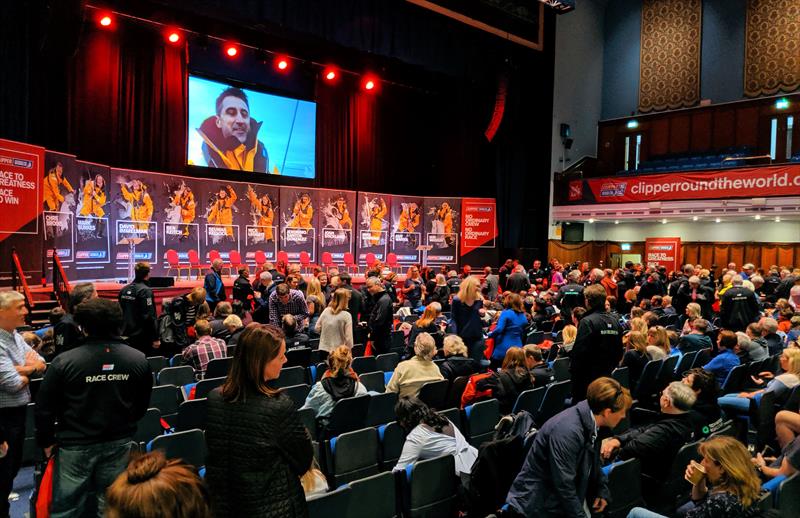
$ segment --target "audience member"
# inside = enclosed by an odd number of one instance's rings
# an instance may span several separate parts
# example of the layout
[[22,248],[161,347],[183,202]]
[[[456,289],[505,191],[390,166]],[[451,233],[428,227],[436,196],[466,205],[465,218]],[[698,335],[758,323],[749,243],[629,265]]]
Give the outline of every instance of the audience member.
[[526,337],[526,330],[528,323],[522,303],[522,299],[518,293],[514,292],[509,292],[504,298],[504,309],[500,315],[497,325],[493,330],[488,333],[488,337],[494,339],[494,346],[491,357],[492,367],[496,369],[499,365],[505,361],[506,351],[511,347],[517,347],[521,348],[524,345]]
[[766,317],[762,317],[759,322],[762,332],[762,337],[767,345],[770,357],[779,354],[780,354],[784,347],[783,338],[777,334],[778,325],[775,319]]
[[571,357],[572,351],[577,335],[577,327],[571,324],[566,326],[561,330],[563,342],[560,346],[557,355],[558,358]]
[[304,494],[299,477],[306,473],[312,465],[313,453],[310,437],[299,417],[292,400],[281,391],[271,388],[267,382],[279,378],[281,368],[286,361],[284,337],[279,329],[271,325],[251,324],[241,335],[231,369],[223,386],[212,391],[208,397],[206,438],[208,450],[206,478],[211,498],[213,515],[218,518],[246,516],[305,517],[307,512]]
[[303,293],[295,289],[291,289],[287,283],[279,284],[269,298],[268,304],[269,310],[269,323],[274,326],[281,327],[283,316],[290,313],[294,318],[297,329],[302,329],[305,321],[308,317],[308,308]]
[[208,322],[211,328],[211,336],[225,340],[229,337],[228,329],[224,324],[224,320],[233,313],[233,308],[231,302],[223,301],[217,304],[213,312],[213,319]]
[[286,343],[288,348],[292,349],[300,347],[306,347],[310,340],[307,334],[299,331],[297,322],[294,316],[288,313],[283,315],[281,322],[281,330],[283,331]]
[[783,406],[793,389],[800,384],[800,349],[785,349],[780,357],[780,368],[783,373],[773,378],[765,388],[751,392],[742,392],[738,394],[728,394],[718,398],[719,405],[731,418],[748,412],[750,407],[750,400],[763,393],[773,393],[775,398],[774,405]]
[[436,353],[436,347],[433,337],[427,333],[419,333],[414,344],[415,357],[399,363],[386,386],[386,392],[397,392],[399,397],[410,396],[417,396],[422,385],[427,382],[444,379],[442,373],[432,360]]
[[326,352],[330,352],[340,345],[353,346],[353,334],[352,319],[347,309],[351,293],[351,291],[344,288],[337,288],[333,294],[329,305],[324,309],[316,323],[315,329],[320,336],[319,349]]
[[700,315],[707,320],[711,320],[713,311],[712,306],[714,299],[714,293],[712,289],[702,285],[699,277],[694,275],[689,278],[687,283],[681,286],[673,299],[674,304],[675,297],[687,303],[687,308],[690,303],[694,303],[698,304],[700,311]]
[[760,361],[768,357],[769,355],[766,345],[758,342],[752,341],[745,332],[737,331],[737,345],[736,352],[740,359],[740,363],[749,363],[753,361]]
[[457,335],[450,334],[445,336],[443,350],[445,361],[438,364],[439,369],[444,379],[451,381],[460,376],[469,376],[478,371],[479,366],[477,362],[467,356],[468,351],[462,339]]
[[520,347],[509,347],[502,361],[502,368],[494,372],[490,376],[477,381],[476,386],[479,391],[491,390],[492,397],[498,400],[501,414],[505,415],[511,412],[519,394],[526,390],[534,388],[532,376],[527,367],[525,351]]
[[185,464],[176,459],[168,460],[160,450],[136,457],[110,486],[106,495],[105,518],[212,518],[207,489],[193,467]]
[[252,311],[254,307],[254,301],[255,297],[254,290],[249,279],[249,268],[246,266],[240,266],[238,271],[239,276],[234,281],[232,289],[232,299],[240,301],[245,309],[248,311]]
[[223,325],[225,326],[228,332],[227,345],[236,345],[239,337],[245,328],[241,318],[237,315],[231,314],[223,320]]
[[194,369],[196,379],[200,380],[204,377],[207,365],[212,359],[227,357],[227,345],[225,341],[211,336],[212,330],[210,324],[204,320],[198,320],[195,324],[195,330],[197,338],[195,342],[184,349],[182,353],[184,364],[189,365]]
[[576,270],[571,270],[567,276],[568,282],[559,288],[556,296],[555,303],[561,310],[562,318],[571,318],[572,309],[576,307],[583,306],[584,302],[584,287],[579,283],[580,277],[580,272]]
[[442,344],[443,334],[440,323],[438,320],[441,315],[441,305],[437,302],[432,302],[425,307],[423,315],[417,321],[412,324],[411,330],[408,336],[408,345],[403,353],[406,358],[413,356],[413,345],[419,333],[425,332],[431,335],[438,344]]
[[367,390],[359,380],[357,374],[351,368],[353,358],[350,346],[340,345],[331,352],[327,359],[328,369],[324,374],[322,380],[314,384],[306,399],[304,407],[313,409],[316,417],[322,424],[326,423],[332,412],[336,402],[344,398],[368,394]]
[[566,409],[547,421],[537,433],[527,454],[522,468],[507,495],[508,510],[501,513],[502,517],[585,517],[588,509],[601,514],[607,506],[609,495],[605,476],[602,474],[599,453],[596,443],[599,428],[614,429],[625,417],[632,403],[631,394],[614,379],[603,377],[592,382],[586,391],[586,399]]
[[640,378],[645,366],[650,360],[647,350],[647,336],[643,333],[639,331],[631,331],[622,337],[626,350],[619,366],[628,368],[628,373],[631,386],[636,386]]
[[184,315],[186,326],[193,326],[197,318],[198,311],[203,304],[205,304],[205,299],[206,293],[204,287],[194,287],[191,292],[183,296],[186,303],[185,306],[186,307]]
[[227,299],[225,287],[221,277],[222,269],[224,262],[218,258],[213,260],[209,271],[204,278],[204,288],[206,292],[206,301],[211,311],[213,311],[218,303]]
[[702,368],[714,374],[720,386],[722,387],[729,373],[732,369],[740,364],[739,357],[734,353],[738,340],[734,332],[727,330],[723,330],[719,333],[717,342],[719,353],[706,364]]
[[543,351],[538,345],[530,344],[526,344],[523,349],[525,356],[525,361],[526,367],[533,379],[533,388],[543,387],[555,381],[555,374],[553,370],[544,359]]
[[455,462],[455,476],[470,475],[472,467],[478,455],[477,450],[469,444],[458,428],[446,418],[431,409],[424,403],[415,397],[406,396],[399,399],[395,407],[398,425],[405,431],[406,436],[400,456],[392,471],[402,471],[409,465],[418,461],[446,455],[453,455]]
[[682,335],[678,342],[677,349],[683,354],[698,351],[705,349],[711,349],[713,345],[710,337],[706,336],[708,328],[708,323],[705,319],[699,318],[695,318],[691,323],[691,331],[687,334]]
[[412,266],[408,269],[404,287],[402,291],[405,300],[404,305],[413,309],[420,307],[424,289],[423,288],[422,279],[419,273],[419,269],[415,266]]
[[56,355],[81,345],[85,339],[85,335],[75,321],[73,316],[76,307],[82,302],[91,298],[97,297],[97,292],[93,283],[85,282],[75,284],[70,293],[68,303],[68,311],[60,321],[54,325],[55,356]]
[[528,292],[531,288],[531,284],[523,266],[519,264],[514,267],[513,272],[507,277],[505,291],[518,294],[522,292]]
[[621,338],[621,330],[618,322],[605,311],[605,290],[600,285],[593,285],[586,288],[585,293],[587,312],[580,322],[575,343],[572,349],[570,367],[572,386],[572,399],[573,403],[580,401],[586,397],[586,389],[593,380],[605,376],[610,376],[613,369],[617,367],[623,355],[623,348]]
[[735,331],[743,331],[751,323],[758,320],[760,309],[757,298],[752,290],[747,288],[742,285],[743,281],[741,276],[737,275],[732,278],[732,287],[725,292],[720,298],[720,323],[723,328]]
[[[111,300],[96,298],[82,302],[75,310],[74,318],[88,336],[83,345],[59,355],[48,369],[38,393],[35,409],[36,440],[48,458],[55,453],[51,516],[86,516],[92,509],[102,515],[106,490],[127,466],[131,439],[137,428],[137,423],[147,410],[153,381],[150,365],[143,353],[128,346],[118,338],[124,323],[123,314],[119,304]],[[90,495],[97,501],[89,502]]]
[[459,293],[453,298],[450,325],[451,331],[462,338],[468,349],[470,358],[479,361],[483,358],[484,345],[482,316],[484,312],[478,279],[474,276],[470,276],[461,283]]
[[648,344],[646,350],[650,360],[661,360],[666,358],[670,355],[671,349],[669,339],[665,328],[661,326],[657,326],[653,327],[649,327],[647,333],[647,342]]
[[391,300],[382,283],[378,277],[369,277],[366,282],[366,286],[372,299],[373,305],[367,325],[369,332],[369,337],[371,341],[373,354],[376,355],[390,352],[391,344],[391,334],[393,319],[393,308]]
[[489,265],[484,268],[484,275],[482,291],[487,300],[492,301],[496,300],[498,293],[498,288],[499,280],[496,274],[492,273],[492,269]]
[[437,274],[430,290],[425,290],[428,294],[428,305],[432,302],[436,302],[440,304],[443,310],[447,309],[449,311],[451,292],[444,275],[440,274]]
[[722,426],[721,412],[717,400],[719,390],[719,386],[713,374],[701,368],[693,368],[682,374],[682,382],[691,388],[695,394],[696,400],[691,412],[695,414],[694,422],[702,424],[701,430],[696,430],[696,434],[702,436],[706,436],[719,430]]
[[122,332],[128,344],[146,355],[155,354],[155,350],[159,348],[160,344],[157,321],[155,302],[152,290],[149,286],[150,264],[146,262],[139,262],[135,265],[134,276],[134,281],[123,288],[119,293],[118,299],[124,316],[124,326]]

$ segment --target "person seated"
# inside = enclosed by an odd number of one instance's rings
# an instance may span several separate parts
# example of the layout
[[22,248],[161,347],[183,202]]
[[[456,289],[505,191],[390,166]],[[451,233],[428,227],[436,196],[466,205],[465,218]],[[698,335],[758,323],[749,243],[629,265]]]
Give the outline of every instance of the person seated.
[[336,402],[344,398],[368,394],[367,390],[351,367],[353,359],[351,349],[345,345],[341,345],[330,353],[327,359],[328,369],[321,380],[312,387],[302,408],[313,408],[316,417],[322,424],[326,423],[332,412]]
[[573,325],[566,325],[562,331],[562,336],[563,342],[560,346],[557,354],[557,358],[569,358],[577,336],[577,327]]
[[287,349],[302,347],[306,347],[308,345],[309,339],[308,335],[297,330],[297,323],[295,317],[289,313],[285,313],[281,319],[281,327],[285,337]]
[[444,346],[443,348],[445,360],[438,365],[440,371],[444,379],[451,381],[460,376],[469,376],[478,371],[479,366],[475,360],[467,357],[468,351],[466,346],[463,341],[458,335],[452,334],[444,336]]
[[659,402],[661,415],[657,421],[642,427],[631,429],[624,433],[603,441],[600,453],[605,460],[614,456],[621,461],[637,457],[641,463],[641,473],[650,477],[659,482],[664,482],[669,473],[672,460],[683,445],[693,440],[695,427],[690,412],[696,400],[696,395],[689,386],[680,382],[672,382],[662,392]]
[[227,341],[227,345],[236,345],[239,337],[245,328],[240,317],[234,314],[227,316],[223,323],[229,334]]
[[433,337],[428,333],[423,332],[417,335],[414,345],[415,356],[408,360],[399,363],[386,386],[386,392],[397,392],[399,397],[412,396],[416,397],[422,385],[430,381],[436,381],[444,378],[437,365],[432,360],[437,351]]
[[415,397],[401,397],[394,408],[398,424],[407,434],[400,456],[392,471],[402,471],[409,465],[418,461],[446,455],[453,455],[455,462],[455,476],[467,475],[471,472],[472,466],[477,458],[478,451],[469,444],[458,428],[446,418],[429,408],[426,404]]
[[690,333],[692,329],[692,324],[695,319],[699,318],[703,318],[701,306],[698,303],[692,302],[686,305],[685,313],[679,318],[679,326],[681,329],[681,334],[685,335]]
[[534,388],[532,377],[526,366],[526,355],[521,347],[510,347],[506,352],[501,369],[488,377],[477,381],[476,388],[481,391],[491,390],[492,396],[498,400],[501,414],[510,414],[519,394],[526,390]]
[[231,303],[232,312],[230,313],[239,317],[245,327],[253,322],[252,316],[250,311],[246,309],[244,305],[241,301],[237,300],[233,300]]
[[794,316],[794,309],[790,307],[786,307],[781,309],[776,320],[778,325],[778,331],[785,334],[791,329],[791,320]]
[[767,317],[762,317],[759,322],[762,330],[762,337],[767,344],[769,355],[772,356],[779,354],[783,350],[784,346],[783,338],[777,333],[778,329],[778,324],[775,319]]
[[650,360],[659,360],[667,358],[671,353],[671,348],[668,336],[664,327],[660,326],[656,326],[654,327],[649,327],[647,333],[647,342],[648,344],[646,348],[647,354]]
[[764,457],[761,452],[757,453],[756,457],[752,458],[753,463],[764,479],[771,479],[778,476],[789,477],[800,470],[800,437],[797,437],[785,447],[781,451],[779,457]]
[[[738,518],[755,515],[759,496],[761,492],[761,483],[746,447],[734,437],[721,436],[699,443],[698,449],[702,457],[701,464],[703,472],[692,463],[688,464],[684,478],[692,484],[691,501],[677,511],[685,518]],[[637,506],[629,512],[628,518],[657,518],[662,516]]]
[[227,357],[227,344],[222,340],[211,336],[211,327],[208,321],[204,320],[197,320],[194,327],[197,336],[197,340],[183,350],[182,356],[184,364],[192,366],[195,372],[196,379],[199,380],[203,378],[208,364],[212,359]]
[[161,518],[212,518],[208,490],[194,468],[177,459],[167,460],[163,452],[157,450],[134,458],[127,467],[108,488],[105,499],[104,517],[109,518],[125,518],[151,516],[157,516]]
[[695,430],[697,436],[707,436],[721,429],[723,424],[722,413],[717,400],[719,391],[719,387],[713,374],[700,368],[694,368],[684,372],[681,381],[692,389],[696,396],[696,400],[691,411],[694,415],[694,421],[700,428]]
[[659,318],[665,315],[663,307],[663,297],[660,295],[654,295],[650,300],[650,311],[655,314]]
[[224,324],[225,318],[233,313],[231,302],[223,301],[217,304],[214,310],[213,318],[209,323],[211,327],[211,337],[220,338],[224,340],[228,338],[228,331]]
[[526,367],[534,379],[534,388],[543,387],[555,381],[555,374],[553,370],[544,359],[542,351],[538,345],[528,344],[523,347],[525,355]]
[[790,321],[791,325],[789,329],[786,334],[786,342],[789,343],[796,341],[800,336],[800,315],[794,315]]
[[698,351],[705,349],[711,349],[713,345],[710,337],[706,336],[708,328],[708,321],[702,318],[695,318],[690,325],[691,329],[689,333],[680,337],[678,342],[677,349],[683,354]]
[[442,324],[436,321],[441,314],[441,305],[437,302],[431,302],[425,308],[422,316],[417,321],[413,323],[408,338],[408,346],[404,349],[403,358],[409,358],[414,355],[413,346],[418,335],[424,332],[429,334],[434,337],[434,341],[441,340],[442,332]]
[[762,389],[751,392],[742,392],[738,394],[727,394],[718,399],[720,407],[731,417],[740,414],[746,414],[750,407],[750,400],[763,393],[773,393],[775,397],[775,404],[782,406],[786,401],[794,388],[800,384],[800,349],[785,349],[780,357],[780,368],[783,373],[775,377]]
[[731,370],[740,364],[739,357],[734,353],[738,340],[734,332],[727,330],[721,330],[718,336],[717,343],[719,352],[716,356],[703,366],[704,369],[714,374],[720,386],[723,386],[726,379]]
[[662,311],[664,316],[676,315],[676,311],[672,304],[672,297],[668,295],[662,296]]
[[639,331],[631,331],[623,336],[623,340],[626,350],[620,363],[620,367],[627,367],[631,386],[636,387],[646,364],[650,361],[647,351],[647,340],[646,335]]
[[736,353],[739,357],[742,364],[749,363],[755,361],[760,361],[769,357],[767,346],[765,344],[753,341],[749,337],[745,332],[737,331],[737,342]]

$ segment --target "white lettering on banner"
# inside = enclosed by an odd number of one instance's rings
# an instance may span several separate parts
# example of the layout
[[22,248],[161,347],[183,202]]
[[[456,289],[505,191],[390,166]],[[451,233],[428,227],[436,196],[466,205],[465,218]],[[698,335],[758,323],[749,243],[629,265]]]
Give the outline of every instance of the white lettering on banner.
[[644,180],[632,180],[631,193],[636,195],[655,196],[661,194],[696,191],[709,191],[730,190],[778,188],[787,187],[791,185],[800,186],[800,175],[792,177],[787,172],[782,173],[775,173],[767,177],[745,178],[732,178],[725,176],[709,180],[669,180],[659,183],[648,183]]
[[209,226],[208,228],[207,226],[208,234],[208,235],[213,236],[225,236],[227,235],[226,228],[224,227],[213,227]]
[[123,381],[128,381],[130,374],[101,374],[99,375],[91,375],[85,377],[85,382],[88,383],[104,382]]
[[25,180],[25,176],[21,173],[16,173],[4,170],[0,170],[0,186],[7,187],[13,187],[31,190],[36,188],[35,182]]

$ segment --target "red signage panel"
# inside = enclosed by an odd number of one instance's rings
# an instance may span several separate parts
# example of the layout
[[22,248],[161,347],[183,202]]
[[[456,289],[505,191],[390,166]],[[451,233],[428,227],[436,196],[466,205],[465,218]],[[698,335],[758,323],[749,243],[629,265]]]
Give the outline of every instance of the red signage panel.
[[649,266],[662,266],[666,267],[667,271],[676,271],[680,268],[681,254],[681,239],[678,237],[668,237],[666,238],[646,238],[645,247],[645,263]]
[[496,216],[496,200],[488,198],[462,198],[461,251],[460,255],[463,256],[472,251],[479,248],[495,248],[497,235]]

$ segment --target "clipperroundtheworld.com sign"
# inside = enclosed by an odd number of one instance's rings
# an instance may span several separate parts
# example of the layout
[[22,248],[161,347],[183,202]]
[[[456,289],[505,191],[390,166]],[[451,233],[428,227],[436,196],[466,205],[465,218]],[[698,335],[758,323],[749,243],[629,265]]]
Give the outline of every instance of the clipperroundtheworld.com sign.
[[568,201],[572,203],[579,202],[610,203],[707,199],[741,197],[774,197],[800,195],[800,165],[775,166],[706,172],[678,172],[666,174],[579,180],[569,182]]

